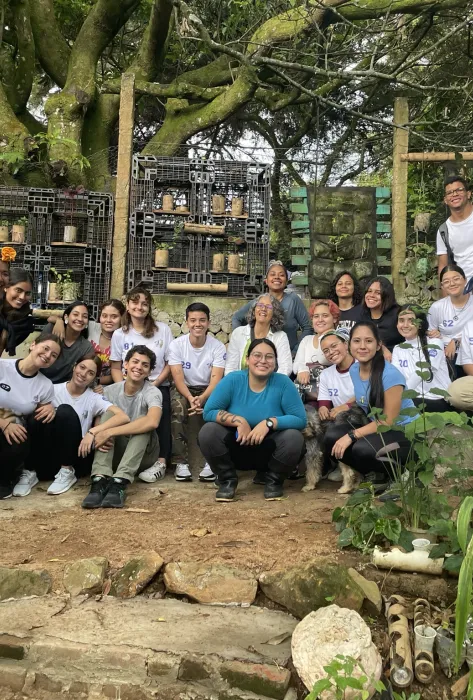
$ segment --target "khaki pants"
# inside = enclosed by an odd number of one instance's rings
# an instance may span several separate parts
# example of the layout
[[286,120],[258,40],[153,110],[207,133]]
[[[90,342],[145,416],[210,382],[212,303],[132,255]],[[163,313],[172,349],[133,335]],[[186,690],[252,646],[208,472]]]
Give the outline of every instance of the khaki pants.
[[448,388],[449,397],[448,402],[455,408],[459,410],[473,410],[473,376],[464,376],[454,381]]

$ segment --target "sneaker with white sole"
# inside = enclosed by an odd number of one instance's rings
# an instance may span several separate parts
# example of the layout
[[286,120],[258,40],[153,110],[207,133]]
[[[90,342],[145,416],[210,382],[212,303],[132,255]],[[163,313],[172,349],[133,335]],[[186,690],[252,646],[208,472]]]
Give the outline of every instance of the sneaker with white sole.
[[56,475],[54,480],[47,490],[48,495],[58,495],[63,493],[70,489],[77,481],[74,470],[62,467]]
[[38,484],[38,480],[36,472],[24,469],[21,473],[20,477],[13,490],[13,496],[22,497],[29,495],[33,487]]
[[216,478],[216,477],[208,463],[205,463],[204,467],[200,473],[199,476],[199,480],[202,482],[214,482]]
[[153,465],[139,473],[138,476],[142,481],[149,483],[153,483],[159,480],[163,479],[166,473],[166,465],[162,462],[158,460]]
[[326,479],[332,482],[339,482],[343,481],[343,476],[340,467],[337,467],[337,468],[329,472]]
[[178,481],[183,481],[187,482],[192,481],[192,475],[189,469],[189,465],[185,463],[180,463],[176,465],[175,472],[175,479]]

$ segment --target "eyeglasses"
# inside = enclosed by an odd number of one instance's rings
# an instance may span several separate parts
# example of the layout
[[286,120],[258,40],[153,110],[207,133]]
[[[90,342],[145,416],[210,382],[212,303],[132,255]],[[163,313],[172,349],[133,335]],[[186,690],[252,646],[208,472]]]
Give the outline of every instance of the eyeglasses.
[[255,307],[261,310],[271,310],[273,309],[273,305],[271,304],[266,304],[259,302],[257,303],[256,303]]
[[445,193],[445,197],[448,198],[449,198],[462,193],[465,192],[465,187],[460,187]]
[[266,361],[267,363],[274,362],[276,358],[274,354],[269,354],[264,355],[258,352],[254,352],[249,355],[257,362]]
[[447,280],[443,280],[441,284],[442,286],[447,287],[459,284],[464,283],[464,279],[460,277],[456,277]]

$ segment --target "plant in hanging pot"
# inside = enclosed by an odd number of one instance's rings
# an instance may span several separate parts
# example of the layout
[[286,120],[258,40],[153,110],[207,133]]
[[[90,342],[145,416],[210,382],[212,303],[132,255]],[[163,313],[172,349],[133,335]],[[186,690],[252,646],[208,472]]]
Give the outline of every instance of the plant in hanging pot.
[[48,274],[48,302],[56,302],[61,301],[62,297],[62,274],[57,271],[54,267],[50,267]]
[[62,276],[61,284],[62,292],[62,300],[65,302],[71,302],[77,299],[79,295],[79,283],[73,281],[72,274],[73,276],[73,270],[67,270]]
[[154,266],[157,268],[167,268],[169,263],[169,252],[173,247],[173,243],[163,242],[159,242],[155,244],[155,255]]
[[5,219],[6,220],[0,220],[0,242],[8,242],[9,230],[9,221]]
[[26,227],[28,223],[28,219],[26,217],[22,217],[16,221],[12,226],[12,231],[11,229],[12,237],[12,242],[19,243],[25,243],[25,237]]

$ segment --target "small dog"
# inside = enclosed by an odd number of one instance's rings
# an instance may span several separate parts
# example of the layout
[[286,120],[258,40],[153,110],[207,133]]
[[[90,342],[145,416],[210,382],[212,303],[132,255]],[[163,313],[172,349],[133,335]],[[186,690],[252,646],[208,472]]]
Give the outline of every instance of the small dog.
[[[327,426],[332,422],[321,420],[316,409],[306,405],[307,425],[302,433],[306,441],[306,484],[301,490],[307,492],[315,489],[322,476],[324,462],[323,439]],[[364,411],[357,406],[355,406],[346,411],[338,414],[334,420],[335,424],[347,422],[355,429],[364,425],[369,422]],[[339,463],[343,478],[343,483],[337,492],[341,494],[350,493],[357,488],[362,479],[360,474],[341,462]]]

